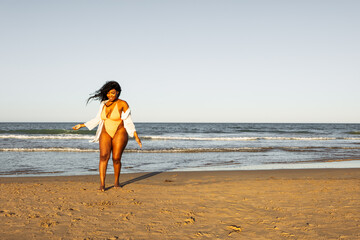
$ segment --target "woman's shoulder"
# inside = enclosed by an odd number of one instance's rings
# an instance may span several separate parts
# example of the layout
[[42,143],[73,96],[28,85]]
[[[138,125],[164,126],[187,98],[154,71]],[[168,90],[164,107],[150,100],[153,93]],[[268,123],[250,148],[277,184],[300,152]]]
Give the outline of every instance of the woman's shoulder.
[[118,99],[117,105],[118,103],[118,108],[121,109],[127,110],[129,107],[128,103],[124,100],[120,99]]

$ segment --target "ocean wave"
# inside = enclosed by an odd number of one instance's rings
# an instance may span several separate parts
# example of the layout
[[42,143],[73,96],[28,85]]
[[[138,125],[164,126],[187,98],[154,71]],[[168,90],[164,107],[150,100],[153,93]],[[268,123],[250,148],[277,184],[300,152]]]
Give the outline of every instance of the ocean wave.
[[4,171],[0,171],[0,175],[21,175],[34,174],[38,175],[39,174],[57,174],[64,173],[64,171],[43,171],[39,169],[15,169],[17,170]]
[[355,135],[360,135],[360,131],[353,131],[349,132],[346,132],[346,134]]
[[73,139],[77,140],[86,139],[88,140],[93,139],[94,136],[90,135],[19,135],[13,134],[11,135],[0,135],[0,139]]
[[[130,153],[192,153],[213,152],[263,152],[268,151],[273,149],[269,148],[263,147],[265,148],[188,148],[166,149],[126,149],[125,152]],[[0,148],[0,152],[99,152],[99,149],[91,149],[69,148]]]
[[[274,150],[286,151],[301,152],[309,152],[320,151],[322,152],[333,149],[337,150],[341,149],[346,150],[360,150],[360,147],[252,147],[243,147],[239,148],[181,148],[159,149],[126,149],[125,152],[130,153],[195,153],[218,152],[266,152]],[[70,148],[0,148],[0,152],[99,152],[99,149],[92,149]]]
[[19,129],[17,130],[0,130],[0,134],[23,134],[40,135],[55,135],[66,134],[85,135],[93,134],[97,131],[81,130],[77,131],[68,129]]
[[88,149],[70,148],[0,148],[0,152],[97,152],[100,150],[96,149]]
[[256,137],[193,137],[175,136],[144,136],[143,139],[150,140],[182,140],[201,141],[250,141],[257,140],[260,138]]
[[337,158],[333,159],[316,159],[300,161],[282,162],[276,161],[263,163],[266,164],[286,164],[303,163],[318,163],[333,162],[337,162],[354,161],[359,161],[360,159],[356,158],[350,158],[340,159]]
[[[261,140],[270,141],[272,140],[277,141],[285,140],[298,141],[318,141],[341,140],[351,140],[356,141],[360,140],[360,138],[352,137],[291,137],[232,137],[197,137],[175,136],[141,136],[141,139],[147,140],[160,141],[166,141],[171,140],[175,141],[179,140],[192,141],[257,141]],[[93,139],[94,135],[80,135],[70,134],[48,135],[21,135],[13,134],[7,135],[9,134],[1,135],[0,133],[0,139],[57,139],[80,140],[84,139],[85,140],[89,140]]]
[[314,134],[314,132],[308,131],[299,131],[287,130],[289,131],[283,130],[240,130],[236,132],[247,133],[264,133],[281,134]]
[[338,137],[339,138],[333,137],[199,137],[167,136],[144,136],[143,139],[152,140],[178,140],[199,141],[247,141],[268,140],[289,140],[310,141],[317,141],[338,140],[360,140],[360,138],[356,138]]

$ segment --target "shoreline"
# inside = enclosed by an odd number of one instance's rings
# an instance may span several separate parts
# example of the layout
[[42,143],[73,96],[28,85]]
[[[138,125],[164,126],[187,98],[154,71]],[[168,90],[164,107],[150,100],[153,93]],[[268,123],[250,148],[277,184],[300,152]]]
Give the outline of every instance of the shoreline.
[[[360,168],[355,167],[353,168],[307,168],[285,169],[264,169],[224,170],[201,170],[197,171],[193,170],[185,171],[165,171],[147,172],[125,173],[120,173],[120,182],[122,178],[129,179],[138,177],[140,175],[156,175],[161,174],[165,176],[169,175],[178,174],[191,175],[195,174],[198,176],[209,175],[209,174],[218,176],[225,175],[229,175],[229,176],[242,174],[242,176],[247,177],[255,176],[258,178],[262,176],[265,178],[269,175],[275,175],[287,177],[290,177],[290,173],[294,176],[300,177],[308,176],[321,175],[325,173],[329,174],[331,173],[360,171]],[[36,181],[41,181],[45,180],[50,182],[63,181],[93,181],[94,179],[98,179],[99,175],[97,172],[96,174],[80,175],[76,175],[32,176],[0,176],[0,183],[16,183]],[[113,172],[107,172],[107,182],[109,178],[113,179]]]
[[122,174],[120,178],[121,189],[113,188],[113,174],[107,174],[105,193],[98,191],[99,179],[98,175],[74,176],[26,177],[0,177],[0,185],[2,193],[0,197],[0,235],[6,239],[18,239],[26,235],[30,239],[249,239],[360,239],[360,209],[360,168],[349,168],[345,169],[305,169],[226,171],[176,172],[157,172]]
[[[360,159],[327,159],[323,160],[314,160],[298,162],[278,162],[264,163],[259,165],[239,166],[234,165],[231,169],[231,166],[203,167],[198,167],[190,168],[192,167],[166,170],[160,170],[155,172],[168,172],[172,173],[177,172],[209,172],[226,171],[224,172],[233,171],[266,171],[289,170],[295,170],[338,169],[360,169]],[[0,175],[0,179],[3,178],[25,178],[48,177],[60,177],[83,176],[98,176],[98,169],[93,169],[94,174],[74,174],[64,175],[63,172],[51,172],[36,174],[18,174]],[[151,171],[137,172],[129,172],[124,168],[120,174],[135,174],[148,173]],[[112,166],[110,166],[107,174],[109,175],[113,174]]]

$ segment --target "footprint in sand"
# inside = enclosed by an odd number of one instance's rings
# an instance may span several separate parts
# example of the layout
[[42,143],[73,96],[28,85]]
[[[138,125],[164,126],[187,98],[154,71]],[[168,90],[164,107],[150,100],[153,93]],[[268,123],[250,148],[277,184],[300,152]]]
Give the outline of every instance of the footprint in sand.
[[8,210],[1,210],[0,213],[3,213],[3,216],[8,217],[13,217],[17,216],[16,213]]
[[80,218],[74,218],[70,221],[75,222],[77,222],[83,219]]
[[288,237],[296,237],[294,236],[296,235],[292,234],[286,232],[282,232],[281,235]]
[[135,200],[137,199],[132,199],[133,202],[132,203],[136,205],[140,205],[143,203],[140,201]]
[[186,219],[184,224],[187,224],[185,225],[189,224],[193,224],[195,222],[195,218],[193,217],[189,217],[191,218]]
[[41,216],[38,214],[29,214],[28,217],[28,219],[38,218]]
[[17,215],[13,212],[9,212],[5,214],[5,217],[14,217]]
[[135,215],[131,212],[129,213],[121,214],[122,220],[126,221],[130,221],[130,218],[134,216]]
[[110,201],[100,201],[102,202],[98,202],[97,205],[102,206],[106,206],[115,205]]
[[234,233],[240,233],[242,230],[241,226],[233,225],[227,226],[227,228],[233,231],[229,232],[228,236],[229,234],[229,236]]
[[50,219],[43,219],[42,221],[41,219],[40,226],[46,228],[52,227],[58,224],[58,222],[56,221],[54,221]]
[[208,233],[206,232],[202,232],[200,231],[196,233],[195,236],[198,237],[209,237],[212,236]]

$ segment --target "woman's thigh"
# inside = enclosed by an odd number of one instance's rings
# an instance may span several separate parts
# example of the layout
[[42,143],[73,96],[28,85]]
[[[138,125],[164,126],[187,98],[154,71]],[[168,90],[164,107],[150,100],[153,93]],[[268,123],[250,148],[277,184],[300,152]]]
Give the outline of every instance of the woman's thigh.
[[112,140],[112,150],[113,158],[116,159],[120,159],[123,152],[128,142],[128,135],[125,128],[123,127],[122,127],[118,129]]
[[106,131],[104,127],[103,127],[99,140],[100,157],[105,158],[109,158],[111,153],[112,145],[112,139],[108,133]]

